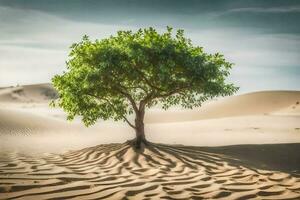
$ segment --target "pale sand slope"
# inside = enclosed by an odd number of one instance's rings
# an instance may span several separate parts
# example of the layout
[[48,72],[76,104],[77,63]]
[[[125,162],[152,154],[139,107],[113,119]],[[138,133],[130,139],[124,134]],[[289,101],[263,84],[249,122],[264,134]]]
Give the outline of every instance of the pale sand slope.
[[57,93],[56,92],[50,84],[36,84],[34,85],[30,85],[18,86],[14,87],[0,88],[0,102],[4,102],[9,103],[16,102],[20,103],[21,102],[25,102],[29,103],[32,102],[36,103],[49,102],[49,100],[57,97]]
[[[123,142],[133,137],[133,131],[124,123],[104,122],[87,129],[77,120],[71,124],[64,121],[65,116],[61,110],[48,108],[48,102],[56,94],[50,85],[42,84],[0,89],[0,199],[300,199],[300,161],[300,144],[276,144],[280,143],[300,143],[299,110],[300,92],[285,91],[261,92],[235,96],[207,103],[202,108],[188,111],[175,109],[166,112],[155,109],[147,113],[147,135],[150,141],[162,143],[201,146],[222,146],[232,144],[260,144],[273,143],[273,145],[241,145],[222,147],[200,147],[153,144],[145,148],[142,154],[135,153],[128,143],[94,146],[102,143]],[[65,150],[73,150],[64,153]]]
[[[165,111],[154,109],[146,113],[146,127],[147,137],[152,141],[161,143],[193,145],[194,146],[210,146],[223,145],[246,144],[289,143],[300,142],[300,110],[299,112],[300,92],[292,91],[267,91],[229,97],[216,101],[216,100],[206,103],[203,107],[192,110],[187,110],[173,109]],[[0,129],[1,133],[10,133],[5,136],[18,135],[18,137],[26,135],[21,133],[39,133],[34,135],[37,145],[43,144],[41,148],[49,146],[51,151],[52,143],[51,136],[57,138],[55,151],[80,149],[88,146],[106,143],[125,141],[133,137],[134,132],[126,123],[105,122],[101,122],[90,128],[85,128],[78,119],[71,123],[65,121],[66,116],[61,110],[49,108],[48,104],[51,98],[48,94],[56,95],[51,86],[46,84],[39,85],[30,85],[18,87],[19,92],[17,96],[14,94],[15,88],[8,88],[0,90],[0,110],[1,124]],[[32,139],[27,136],[15,142],[15,138],[10,137],[3,141],[1,146],[10,146],[11,142],[25,146]],[[40,133],[45,133],[45,136],[39,137]],[[10,99],[10,101],[4,101],[3,99]]]

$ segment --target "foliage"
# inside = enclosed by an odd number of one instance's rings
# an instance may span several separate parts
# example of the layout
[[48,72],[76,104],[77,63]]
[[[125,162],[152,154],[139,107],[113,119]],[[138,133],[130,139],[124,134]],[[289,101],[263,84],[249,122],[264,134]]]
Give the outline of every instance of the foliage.
[[190,40],[184,37],[184,30],[179,30],[172,35],[172,28],[168,27],[166,32],[161,34],[151,27],[146,29],[141,29],[136,32],[128,31],[119,31],[116,36],[111,36],[106,39],[92,41],[86,36],[78,43],[72,44],[66,71],[61,75],[56,75],[52,81],[59,94],[58,105],[68,113],[68,119],[72,119],[77,115],[81,116],[86,126],[93,124],[100,118],[106,120],[111,118],[115,120],[124,120],[133,126],[126,118],[129,114],[135,113],[155,105],[161,105],[165,110],[173,105],[180,105],[186,108],[192,108],[200,105],[204,101],[214,97],[232,95],[238,88],[232,84],[228,84],[224,81],[229,74],[232,64],[226,61],[221,53],[209,54],[204,52],[202,47],[193,46]]

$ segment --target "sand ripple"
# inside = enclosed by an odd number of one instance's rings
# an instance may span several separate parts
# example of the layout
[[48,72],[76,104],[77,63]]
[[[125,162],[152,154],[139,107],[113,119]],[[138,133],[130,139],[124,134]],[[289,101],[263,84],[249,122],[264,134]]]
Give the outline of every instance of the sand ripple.
[[61,155],[53,154],[41,158],[25,156],[18,153],[2,153],[0,159],[0,199],[16,199],[29,200],[36,199],[40,200],[45,199],[146,199],[233,199],[237,200],[254,199],[300,199],[300,178],[286,173],[254,169],[232,163],[223,155],[205,152],[195,147],[173,146],[154,144],[146,148],[143,153],[139,154],[134,151],[129,144],[107,144],[70,152]]

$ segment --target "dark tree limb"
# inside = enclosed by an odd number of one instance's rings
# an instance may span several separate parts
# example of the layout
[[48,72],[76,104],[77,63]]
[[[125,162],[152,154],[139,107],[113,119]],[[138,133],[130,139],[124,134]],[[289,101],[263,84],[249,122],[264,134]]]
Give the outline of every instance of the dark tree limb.
[[164,90],[158,87],[151,83],[151,81],[146,78],[145,74],[136,67],[135,66],[136,73],[137,71],[146,84],[152,88],[153,88],[160,91],[164,91]]
[[135,127],[124,115],[122,115],[123,119],[127,122],[128,125],[134,129],[136,129],[136,125]]
[[118,87],[114,88],[129,100],[136,114],[137,112],[138,114],[138,108],[136,103],[132,96],[126,92],[125,92],[120,88]]
[[[99,100],[103,100],[107,102],[114,111],[118,111],[117,110],[114,106],[109,100],[110,99],[103,98],[105,97],[100,97],[96,95],[90,94],[88,94],[86,95],[91,96]],[[136,125],[135,127],[124,115],[121,115],[121,116],[125,122],[127,122],[128,125],[134,129],[136,129]]]

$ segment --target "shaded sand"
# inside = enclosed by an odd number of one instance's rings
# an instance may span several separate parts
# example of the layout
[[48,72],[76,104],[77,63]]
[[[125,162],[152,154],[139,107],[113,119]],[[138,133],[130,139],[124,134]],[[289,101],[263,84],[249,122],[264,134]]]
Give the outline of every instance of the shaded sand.
[[130,145],[126,144],[115,144],[101,145],[76,151],[72,151],[64,154],[52,154],[42,158],[32,158],[19,154],[10,154],[1,158],[0,173],[0,199],[41,199],[160,199],[273,199],[300,199],[300,177],[282,172],[262,170],[241,165],[232,158],[221,154],[210,153],[198,147],[175,146],[155,144],[145,148],[143,153],[137,154]]
[[300,175],[300,143],[289,143],[287,144],[273,144],[241,145],[226,146],[214,147],[196,147],[200,150],[207,151],[205,152],[224,154],[228,156],[234,158],[238,158],[235,161],[243,165],[246,165],[251,168],[254,168],[270,170],[283,171],[289,173],[296,174]]

